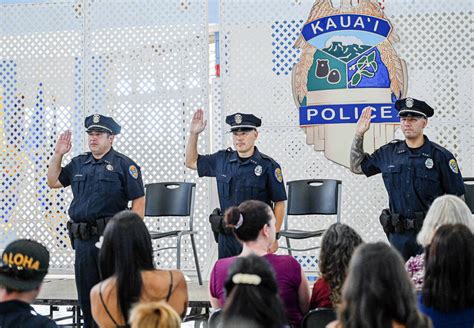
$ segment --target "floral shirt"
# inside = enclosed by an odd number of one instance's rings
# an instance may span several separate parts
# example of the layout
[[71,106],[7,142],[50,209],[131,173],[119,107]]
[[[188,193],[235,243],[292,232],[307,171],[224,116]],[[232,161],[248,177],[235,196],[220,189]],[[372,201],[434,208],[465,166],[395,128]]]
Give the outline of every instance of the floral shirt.
[[421,291],[423,285],[424,279],[424,266],[425,258],[424,254],[419,254],[414,257],[410,257],[410,259],[406,262],[405,267],[405,268],[417,291]]

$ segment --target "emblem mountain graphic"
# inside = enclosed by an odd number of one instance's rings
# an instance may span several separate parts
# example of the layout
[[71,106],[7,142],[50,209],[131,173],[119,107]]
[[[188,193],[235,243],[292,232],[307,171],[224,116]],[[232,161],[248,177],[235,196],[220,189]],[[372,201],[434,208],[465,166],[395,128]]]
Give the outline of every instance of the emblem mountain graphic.
[[348,62],[354,58],[358,57],[362,53],[371,48],[371,46],[361,45],[355,44],[347,45],[343,45],[342,42],[336,42],[332,42],[331,46],[330,46],[321,50],[345,62]]

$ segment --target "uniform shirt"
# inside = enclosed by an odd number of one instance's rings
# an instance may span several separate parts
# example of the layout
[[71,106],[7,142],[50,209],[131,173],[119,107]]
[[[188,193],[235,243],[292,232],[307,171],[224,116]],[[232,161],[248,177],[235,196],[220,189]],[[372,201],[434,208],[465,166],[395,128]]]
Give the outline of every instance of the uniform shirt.
[[249,200],[259,200],[271,205],[272,202],[283,201],[287,199],[286,192],[279,164],[270,157],[263,154],[255,147],[254,155],[242,162],[239,159],[237,151],[230,148],[208,155],[198,155],[197,168],[199,176],[216,177],[221,210],[224,211],[231,206],[238,205],[244,201]]
[[71,185],[73,195],[73,199],[69,211],[70,218],[75,222],[85,222],[94,223],[98,218],[110,217],[127,208],[129,200],[133,200],[138,198],[144,196],[144,189],[140,169],[136,163],[122,154],[112,149],[99,160],[95,160],[90,152],[78,156],[72,159],[69,164],[62,168],[59,178],[59,180],[64,187]]
[[392,212],[400,214],[406,218],[413,218],[415,212],[427,212],[434,199],[444,194],[462,195],[465,193],[463,180],[454,156],[446,149],[432,142],[425,136],[425,141],[422,147],[413,151],[407,145],[404,141],[396,140],[378,149],[371,155],[366,155],[361,165],[362,170],[367,177],[381,173],[389,196],[390,208]]
[[56,323],[52,320],[46,317],[39,315],[30,304],[21,301],[13,300],[12,301],[0,302],[0,328],[54,328],[58,327]]

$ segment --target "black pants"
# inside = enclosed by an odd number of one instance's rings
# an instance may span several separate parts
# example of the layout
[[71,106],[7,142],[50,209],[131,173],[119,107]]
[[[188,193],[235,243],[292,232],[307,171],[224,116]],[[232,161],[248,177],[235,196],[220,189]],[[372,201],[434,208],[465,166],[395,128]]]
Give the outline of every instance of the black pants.
[[406,262],[410,257],[415,256],[423,252],[422,246],[418,244],[416,240],[417,234],[414,230],[410,230],[399,233],[389,233],[389,240],[392,246],[400,252],[400,253]]
[[225,234],[227,233],[219,233],[218,242],[218,255],[219,259],[230,257],[238,255],[242,252],[242,245],[235,237],[233,233]]
[[90,292],[93,286],[100,282],[99,267],[99,263],[98,258],[99,250],[95,245],[99,238],[99,236],[93,236],[89,241],[76,240],[74,241],[75,251],[75,276],[79,302],[84,318],[84,327],[87,328],[97,327],[97,324],[93,320],[91,311]]

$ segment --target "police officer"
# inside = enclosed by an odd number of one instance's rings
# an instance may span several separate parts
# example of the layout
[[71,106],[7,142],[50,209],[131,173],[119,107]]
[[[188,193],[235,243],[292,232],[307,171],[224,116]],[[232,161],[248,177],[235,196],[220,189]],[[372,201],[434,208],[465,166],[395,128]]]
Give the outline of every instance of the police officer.
[[[285,207],[284,203],[287,198],[280,165],[270,157],[259,152],[255,145],[258,135],[257,127],[261,126],[261,120],[253,115],[238,113],[226,117],[226,123],[230,125],[235,150],[230,148],[207,155],[199,155],[197,149],[198,136],[205,129],[206,121],[203,117],[203,109],[198,109],[195,113],[191,122],[190,131],[186,152],[186,166],[191,169],[197,170],[200,177],[206,176],[211,177],[216,177],[220,206],[223,213],[229,206],[238,205],[244,201],[252,199],[262,201],[272,206],[277,221],[276,230],[280,230],[283,219]],[[240,254],[242,247],[231,232],[221,231],[218,236],[218,249],[219,259]],[[276,251],[279,245],[275,242],[270,251]]]
[[48,187],[57,188],[72,186],[73,198],[68,212],[71,220],[67,223],[72,245],[75,250],[75,268],[76,284],[79,300],[84,316],[85,327],[93,327],[94,323],[91,313],[89,293],[92,287],[100,281],[98,258],[98,249],[95,245],[105,228],[106,223],[114,214],[128,208],[128,202],[132,200],[132,210],[144,217],[144,189],[140,169],[136,163],[124,155],[116,151],[112,147],[115,135],[120,133],[121,127],[110,117],[97,114],[86,117],[85,122],[85,127],[88,134],[88,143],[90,151],[75,157],[65,167],[61,167],[62,157],[71,150],[71,132],[67,131],[61,134],[57,142],[48,170]]
[[371,155],[363,152],[363,136],[370,126],[372,107],[366,107],[363,111],[358,123],[350,155],[351,171],[357,174],[364,174],[369,177],[376,174],[381,173],[389,196],[389,209],[383,210],[380,220],[390,242],[403,256],[406,260],[422,251],[421,247],[416,241],[416,236],[421,227],[425,215],[434,199],[444,194],[451,194],[463,197],[465,192],[462,177],[455,158],[448,150],[431,141],[423,134],[423,130],[427,125],[429,117],[433,116],[434,110],[423,101],[412,98],[407,98],[396,101],[395,106],[399,113],[401,128],[406,140],[395,140],[381,147]]

